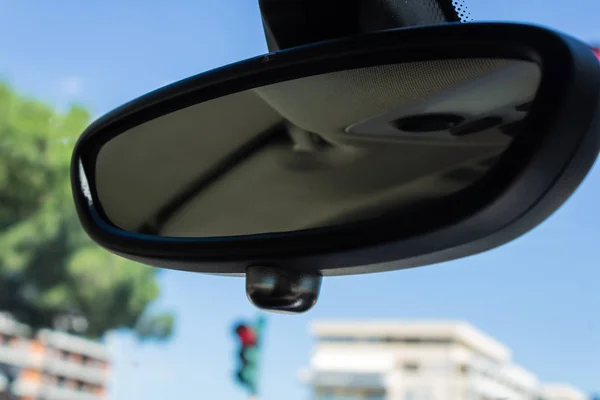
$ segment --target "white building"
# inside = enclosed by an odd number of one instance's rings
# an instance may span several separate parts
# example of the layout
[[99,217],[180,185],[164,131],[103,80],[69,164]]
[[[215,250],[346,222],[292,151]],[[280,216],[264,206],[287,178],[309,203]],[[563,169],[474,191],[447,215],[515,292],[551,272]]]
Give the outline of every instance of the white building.
[[465,322],[321,322],[312,325],[312,331],[317,340],[309,369],[303,372],[303,379],[312,386],[314,400],[490,400],[494,399],[529,400],[586,400],[585,395],[573,388],[562,385],[542,385],[532,373],[512,363],[510,349]]
[[[28,400],[42,399],[47,400],[103,400],[106,396],[106,388],[109,376],[109,355],[104,345],[95,341],[57,331],[43,330],[33,337],[30,328],[15,321],[6,314],[0,313],[0,399],[9,398],[6,393],[10,391],[16,398]],[[12,375],[13,384],[9,385],[10,379]]]

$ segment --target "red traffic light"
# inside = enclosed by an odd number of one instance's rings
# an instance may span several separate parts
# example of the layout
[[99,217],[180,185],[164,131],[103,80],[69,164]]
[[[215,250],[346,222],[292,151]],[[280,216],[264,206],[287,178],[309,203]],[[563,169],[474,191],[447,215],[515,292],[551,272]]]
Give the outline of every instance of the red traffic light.
[[241,343],[243,347],[248,347],[257,345],[257,339],[256,334],[252,328],[243,324],[241,324],[235,327],[235,332],[239,338]]

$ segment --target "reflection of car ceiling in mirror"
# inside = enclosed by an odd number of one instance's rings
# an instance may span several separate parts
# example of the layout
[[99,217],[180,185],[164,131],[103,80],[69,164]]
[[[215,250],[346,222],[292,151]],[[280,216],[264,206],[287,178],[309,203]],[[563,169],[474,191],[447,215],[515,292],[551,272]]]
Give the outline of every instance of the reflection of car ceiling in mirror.
[[99,151],[96,168],[98,195],[105,213],[114,224],[125,230],[169,236],[208,237],[289,231],[333,225],[401,211],[427,200],[434,200],[468,187],[485,174],[520,131],[520,127],[538,87],[540,75],[537,65],[525,61],[473,59],[422,62],[388,65],[325,74],[275,84],[211,100],[167,115],[136,127],[110,141]]

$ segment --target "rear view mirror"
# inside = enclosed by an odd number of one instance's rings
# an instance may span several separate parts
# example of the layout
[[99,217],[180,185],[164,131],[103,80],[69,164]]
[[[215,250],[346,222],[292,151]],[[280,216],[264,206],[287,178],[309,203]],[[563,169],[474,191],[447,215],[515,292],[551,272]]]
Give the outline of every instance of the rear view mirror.
[[593,164],[600,144],[597,118],[600,68],[593,52],[577,40],[542,28],[512,24],[465,24],[394,30],[276,52],[192,77],[134,100],[95,122],[82,136],[73,155],[72,178],[75,201],[82,224],[92,238],[112,252],[155,266],[224,275],[246,275],[249,298],[261,308],[295,312],[307,310],[316,302],[322,276],[372,272],[406,268],[462,257],[501,245],[538,225],[571,195]]

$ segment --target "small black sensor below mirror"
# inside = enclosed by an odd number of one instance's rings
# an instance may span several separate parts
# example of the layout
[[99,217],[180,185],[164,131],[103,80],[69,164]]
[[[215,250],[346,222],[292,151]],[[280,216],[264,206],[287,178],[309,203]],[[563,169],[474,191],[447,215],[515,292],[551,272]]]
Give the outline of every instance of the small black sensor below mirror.
[[263,310],[281,313],[295,314],[307,311],[316,304],[319,294],[322,280],[322,276],[318,274],[261,266],[249,266],[246,271],[246,292],[249,299],[255,306]]
[[392,122],[391,124],[395,127],[403,131],[413,133],[420,133],[440,131],[450,129],[459,125],[466,119],[460,115],[452,114],[424,114],[422,115],[417,115],[405,117]]

